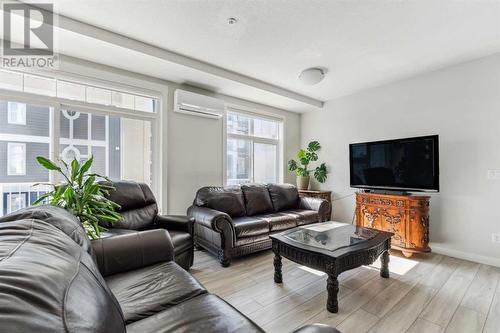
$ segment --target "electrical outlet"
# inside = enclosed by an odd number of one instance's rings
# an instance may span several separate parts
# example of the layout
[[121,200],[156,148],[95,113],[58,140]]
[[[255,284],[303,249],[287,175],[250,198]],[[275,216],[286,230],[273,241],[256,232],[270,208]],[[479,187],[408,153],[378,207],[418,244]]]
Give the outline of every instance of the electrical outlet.
[[492,180],[500,180],[500,170],[496,169],[492,169],[487,171],[487,179]]
[[495,243],[500,243],[500,234],[494,233],[492,233],[491,238],[492,242]]

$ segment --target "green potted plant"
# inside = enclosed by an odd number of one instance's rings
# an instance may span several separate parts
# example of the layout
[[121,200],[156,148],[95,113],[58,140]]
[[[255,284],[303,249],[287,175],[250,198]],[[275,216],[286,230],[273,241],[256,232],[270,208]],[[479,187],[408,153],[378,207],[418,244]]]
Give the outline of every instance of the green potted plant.
[[309,169],[309,164],[314,161],[318,161],[318,156],[317,152],[321,149],[321,144],[317,141],[311,141],[308,145],[306,149],[300,149],[297,154],[297,158],[298,162],[294,160],[288,161],[288,170],[296,172],[297,180],[297,186],[299,190],[307,190],[309,186],[310,178],[310,172],[314,172],[314,176],[318,182],[323,183],[327,180],[327,169],[325,163],[322,163],[314,169]]
[[[110,190],[115,189],[108,184],[110,183],[108,178],[89,172],[93,162],[93,156],[81,165],[75,158],[69,165],[61,159],[62,168],[50,160],[40,155],[36,159],[39,164],[48,170],[54,171],[58,173],[64,178],[64,182],[59,184],[47,183],[43,184],[51,186],[53,190],[39,197],[34,204],[48,203],[54,206],[61,207],[69,211],[79,219],[88,235],[91,239],[97,239],[101,237],[101,232],[107,230],[98,224],[100,220],[113,223],[121,219],[121,215],[115,211],[121,206],[106,198]],[[107,184],[98,181],[103,179],[108,181]]]

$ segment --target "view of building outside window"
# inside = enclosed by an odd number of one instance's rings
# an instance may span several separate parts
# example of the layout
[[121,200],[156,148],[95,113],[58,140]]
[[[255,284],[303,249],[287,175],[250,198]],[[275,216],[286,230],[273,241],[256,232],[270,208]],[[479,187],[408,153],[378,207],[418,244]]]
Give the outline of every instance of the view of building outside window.
[[280,163],[279,158],[280,136],[282,121],[275,120],[233,112],[228,112],[226,120],[227,131],[226,154],[227,185],[233,185],[253,182],[272,183],[279,182],[279,171]]
[[[151,150],[152,129],[150,121],[64,110],[60,111],[59,131],[59,157],[69,163],[74,157],[82,163],[94,155],[94,162],[91,172],[107,176],[114,180],[123,179],[139,181],[151,184],[152,155]],[[52,107],[19,103],[8,101],[0,101],[0,216],[30,205],[42,194],[48,190],[47,186],[32,184],[51,181],[49,173],[36,162],[36,156],[49,157],[56,138],[51,136],[51,121],[54,111]],[[14,115],[21,110],[22,116]],[[10,119],[23,120],[11,122]]]

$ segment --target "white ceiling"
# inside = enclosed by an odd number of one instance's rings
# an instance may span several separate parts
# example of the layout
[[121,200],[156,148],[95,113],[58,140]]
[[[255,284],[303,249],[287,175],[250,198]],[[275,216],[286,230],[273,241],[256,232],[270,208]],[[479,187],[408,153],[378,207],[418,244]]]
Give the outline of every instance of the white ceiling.
[[[54,0],[57,13],[174,52],[319,100],[325,101],[358,91],[442,67],[470,60],[500,51],[500,1],[413,0],[399,1],[378,0],[374,1],[281,0],[225,0],[141,0]],[[229,80],[201,70],[178,65],[137,51],[129,51],[120,46],[100,42],[86,36],[61,38],[60,45],[62,53],[174,81],[204,86],[217,91],[301,112],[313,108],[292,98]],[[298,81],[298,75],[304,68],[321,65],[329,70],[324,81],[314,86],[307,86]],[[229,17],[237,17],[238,23],[233,25],[226,24]]]

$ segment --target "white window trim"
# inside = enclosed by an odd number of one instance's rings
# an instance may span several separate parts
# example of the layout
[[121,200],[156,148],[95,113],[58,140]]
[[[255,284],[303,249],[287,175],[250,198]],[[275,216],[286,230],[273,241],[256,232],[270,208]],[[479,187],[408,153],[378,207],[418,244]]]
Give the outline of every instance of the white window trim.
[[[243,110],[232,107],[227,107],[224,113],[223,120],[223,173],[222,177],[224,186],[227,186],[227,141],[229,138],[234,139],[245,139],[251,141],[251,150],[252,162],[250,167],[251,169],[251,181],[254,182],[254,159],[253,157],[254,143],[260,143],[276,145],[276,152],[277,160],[276,167],[277,183],[283,183],[284,174],[282,171],[284,167],[284,156],[285,120],[283,117],[269,115],[268,113],[261,113],[257,111],[251,111]],[[235,113],[254,118],[258,118],[262,119],[275,121],[279,123],[278,131],[278,139],[266,138],[249,135],[230,133],[227,132],[227,113]]]
[[[121,108],[138,113],[158,113],[158,109],[161,107],[160,102],[160,98],[155,94],[144,93],[144,89],[137,88],[134,93],[129,89],[120,89],[116,84],[110,83],[106,83],[96,86],[88,79],[76,78],[55,73],[41,73],[0,69],[0,72],[16,74],[22,77],[22,85],[20,89],[6,90],[3,86],[0,90],[19,92],[26,94],[31,94],[43,97],[52,97],[60,100],[77,101],[86,104],[95,104],[101,106],[111,106],[120,107],[115,105],[113,101],[113,93],[118,93],[133,96],[133,107],[125,108]],[[109,92],[110,96],[110,101],[100,103],[95,101],[89,101],[88,93],[90,88],[91,92],[96,89],[103,91]],[[81,96],[76,95],[70,97],[61,95],[59,84],[81,88],[83,91]],[[26,79],[31,78],[38,81],[42,80],[54,84],[48,91],[43,88],[33,88],[26,85]],[[138,102],[142,99],[150,99],[152,103],[152,110],[150,111],[138,107]]]
[[[25,176],[26,174],[26,143],[16,142],[8,142],[7,145],[7,175],[10,176]],[[10,168],[10,164],[12,157],[13,151],[12,151],[14,146],[22,146],[23,148],[23,154],[24,152],[23,161],[24,165],[22,167],[22,173],[15,173],[11,172]]]
[[[26,125],[26,105],[25,103],[21,103],[10,101],[9,100],[7,104],[8,124],[21,125]],[[22,112],[22,117],[19,118],[23,119],[20,122],[18,116],[14,117],[13,116],[14,113],[19,113],[17,112]],[[20,110],[18,107],[20,105],[24,105],[24,108]],[[14,104],[16,105],[16,109],[12,108]]]

